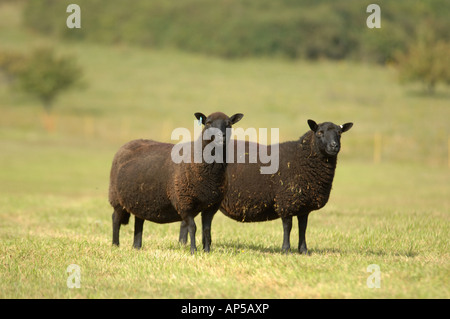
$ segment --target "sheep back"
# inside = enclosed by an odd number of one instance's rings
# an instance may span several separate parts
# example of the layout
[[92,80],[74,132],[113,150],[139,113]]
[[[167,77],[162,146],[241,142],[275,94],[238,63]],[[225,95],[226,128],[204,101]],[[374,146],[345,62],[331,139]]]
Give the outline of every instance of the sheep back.
[[110,186],[110,202],[113,207],[120,206],[124,208],[129,212],[144,219],[160,223],[174,222],[181,219],[180,215],[176,211],[167,195],[168,181],[168,176],[172,175],[173,169],[170,160],[170,152],[173,145],[149,140],[140,139],[131,141],[122,146],[116,154],[114,158],[111,171]]
[[[109,200],[113,207],[122,207],[127,211],[144,219],[159,223],[168,223],[182,220],[189,214],[194,215],[222,201],[225,189],[226,181],[224,164],[216,163],[212,164],[194,163],[194,154],[192,153],[191,163],[174,163],[171,158],[171,151],[174,144],[156,142],[152,140],[139,139],[127,143],[121,147],[114,157],[110,178]],[[191,149],[194,149],[193,142],[189,142]]]
[[[255,222],[275,219],[280,217],[300,215],[323,207],[328,201],[336,164],[336,160],[321,158],[320,154],[314,150],[314,145],[311,145],[312,136],[311,131],[298,141],[285,142],[279,145],[279,171],[274,174],[260,174],[260,167],[264,165],[259,160],[255,163],[249,163],[247,150],[245,163],[228,163],[227,172],[228,184],[226,193],[220,209],[224,214],[233,219],[243,222]],[[268,147],[270,152],[271,146],[258,145],[258,147]],[[249,142],[245,142],[248,151]]]

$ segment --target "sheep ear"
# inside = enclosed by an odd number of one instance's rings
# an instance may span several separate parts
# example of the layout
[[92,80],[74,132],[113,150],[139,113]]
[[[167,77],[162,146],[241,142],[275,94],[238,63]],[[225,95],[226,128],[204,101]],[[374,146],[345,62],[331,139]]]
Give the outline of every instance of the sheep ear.
[[307,121],[309,126],[312,131],[316,132],[318,128],[318,126],[316,122],[310,119]]
[[350,123],[346,123],[342,125],[340,125],[340,126],[342,130],[342,132],[345,132],[349,130],[353,125],[353,123],[349,122]]
[[240,121],[244,115],[240,113],[236,113],[238,114],[235,114],[232,116],[230,118],[231,123],[234,124]]
[[206,119],[207,118],[203,113],[199,112],[198,112],[194,114],[196,118],[200,121],[201,121],[202,124],[205,125]]

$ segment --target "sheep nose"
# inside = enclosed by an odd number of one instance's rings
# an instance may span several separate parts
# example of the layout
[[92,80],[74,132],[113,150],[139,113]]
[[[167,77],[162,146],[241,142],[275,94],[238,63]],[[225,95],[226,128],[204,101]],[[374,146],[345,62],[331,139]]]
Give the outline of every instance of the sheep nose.
[[[221,145],[222,143],[223,145],[225,136],[222,132],[218,132],[217,135],[214,135],[212,140],[216,143]],[[214,138],[217,136],[217,139]]]
[[338,145],[339,144],[335,141],[332,141],[330,144],[331,147],[336,148]]

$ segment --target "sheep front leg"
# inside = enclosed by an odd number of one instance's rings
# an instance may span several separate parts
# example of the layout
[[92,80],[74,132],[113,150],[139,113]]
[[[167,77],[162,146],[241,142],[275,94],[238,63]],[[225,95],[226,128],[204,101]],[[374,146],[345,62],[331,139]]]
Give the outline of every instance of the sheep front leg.
[[180,228],[179,243],[183,245],[184,245],[187,243],[188,229],[188,225],[186,221],[184,219],[181,223]]
[[211,239],[211,226],[212,220],[217,210],[217,207],[210,210],[202,212],[201,217],[202,215],[202,238],[203,248],[205,252],[209,252],[212,240]]
[[282,251],[287,254],[290,250],[290,234],[292,227],[292,216],[287,216],[289,217],[282,217],[283,229],[283,238]]
[[308,254],[308,253],[305,236],[306,232],[308,217],[309,213],[306,214],[297,216],[298,220],[299,234],[299,244],[298,249],[300,254]]
[[197,249],[196,248],[195,236],[196,232],[196,225],[194,219],[194,217],[190,216],[188,216],[185,220],[188,226],[187,225],[189,236],[190,234],[190,240],[191,244],[190,246],[191,254],[193,254],[195,253]]
[[134,237],[133,247],[137,249],[140,249],[142,246],[142,237],[143,229],[144,219],[142,219],[137,216],[135,216],[135,220]]

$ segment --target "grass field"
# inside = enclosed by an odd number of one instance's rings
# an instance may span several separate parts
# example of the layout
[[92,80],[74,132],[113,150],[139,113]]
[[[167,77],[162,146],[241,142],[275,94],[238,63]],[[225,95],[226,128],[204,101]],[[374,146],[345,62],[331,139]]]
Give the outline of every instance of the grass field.
[[[450,252],[449,248],[450,174],[448,151],[450,107],[450,89],[440,86],[435,96],[424,95],[414,86],[402,87],[397,84],[395,71],[389,68],[344,62],[289,62],[281,60],[252,59],[231,61],[170,51],[153,51],[124,46],[106,47],[90,43],[59,43],[20,28],[20,5],[3,3],[0,7],[0,43],[3,48],[25,51],[40,45],[53,45],[58,52],[75,54],[85,71],[86,89],[71,91],[58,99],[54,110],[55,132],[48,133],[42,127],[43,109],[35,99],[13,90],[0,80],[0,298],[450,298]],[[321,210],[311,214],[306,236],[311,256],[281,254],[282,228],[280,220],[264,223],[240,224],[218,213],[213,222],[213,246],[210,255],[200,251],[192,257],[188,248],[177,244],[179,223],[160,225],[148,222],[144,224],[143,250],[132,250],[133,221],[121,230],[121,248],[111,247],[111,210],[107,198],[109,171],[113,155],[121,144],[133,138],[152,138],[168,142],[173,127],[192,127],[194,111],[209,113],[217,110],[232,114],[242,111],[245,115],[240,127],[279,127],[281,141],[296,139],[306,131],[308,118],[339,123],[352,121],[356,124],[342,139],[343,146],[329,203]],[[81,272],[81,289],[68,289],[66,268],[71,264],[79,265]],[[380,266],[380,288],[367,288],[368,266],[374,264]],[[382,135],[381,163],[373,163],[374,133]],[[292,246],[296,248],[298,232],[295,221],[291,236]],[[197,242],[201,241],[201,221],[197,217]]]

